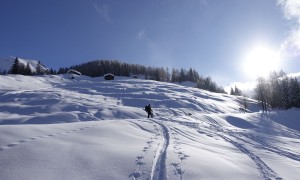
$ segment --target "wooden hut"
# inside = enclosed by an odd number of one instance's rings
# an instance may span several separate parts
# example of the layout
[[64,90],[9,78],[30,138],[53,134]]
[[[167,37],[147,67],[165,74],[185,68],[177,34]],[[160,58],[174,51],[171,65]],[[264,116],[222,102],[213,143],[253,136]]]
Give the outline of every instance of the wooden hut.
[[114,80],[115,76],[113,74],[109,73],[107,74],[105,74],[104,77],[105,80]]
[[67,73],[71,79],[75,79],[75,76],[79,76],[82,74],[78,71],[73,69],[71,69],[67,71]]

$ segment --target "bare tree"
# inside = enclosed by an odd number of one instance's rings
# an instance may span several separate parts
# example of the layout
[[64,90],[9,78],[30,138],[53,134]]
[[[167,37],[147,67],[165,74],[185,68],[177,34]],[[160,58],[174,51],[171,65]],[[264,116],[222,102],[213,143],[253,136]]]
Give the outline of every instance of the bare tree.
[[267,82],[264,78],[260,77],[257,79],[257,83],[258,82],[256,87],[255,90],[256,95],[256,99],[261,102],[262,109],[263,111],[267,111]]

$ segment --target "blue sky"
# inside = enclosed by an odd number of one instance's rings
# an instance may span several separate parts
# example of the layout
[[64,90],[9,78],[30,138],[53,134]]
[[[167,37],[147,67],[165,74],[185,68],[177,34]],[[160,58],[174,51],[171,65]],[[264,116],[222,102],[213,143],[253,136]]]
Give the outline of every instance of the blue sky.
[[219,84],[225,86],[233,82],[247,82],[256,78],[245,75],[242,65],[246,54],[252,49],[262,44],[272,50],[284,54],[280,67],[289,73],[300,72],[299,44],[296,40],[300,37],[299,29],[300,15],[295,9],[300,7],[296,0],[176,0],[29,0],[0,0],[0,57],[15,56],[40,60],[46,65],[55,69],[85,62],[96,59],[120,60],[125,62],[153,66],[159,66],[181,68],[195,68],[201,75],[210,76]]

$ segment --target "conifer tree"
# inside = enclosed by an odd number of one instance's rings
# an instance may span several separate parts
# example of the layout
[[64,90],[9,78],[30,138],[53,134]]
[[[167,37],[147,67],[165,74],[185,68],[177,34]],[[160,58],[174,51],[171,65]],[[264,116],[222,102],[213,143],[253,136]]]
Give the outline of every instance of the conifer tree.
[[288,109],[294,107],[299,107],[300,109],[300,85],[297,79],[298,78],[289,78],[284,71],[281,70],[280,72],[274,72],[270,73],[269,79],[267,80],[263,78],[259,77],[257,86],[255,90],[255,98],[261,102],[264,110],[269,104],[273,109],[275,108]]
[[181,68],[179,76],[179,83],[183,82],[187,79],[185,77],[185,73],[183,69],[183,68]]
[[13,74],[19,74],[20,73],[20,69],[19,66],[20,68],[20,63],[18,57],[16,57],[12,66],[10,70],[10,73]]
[[18,74],[26,75],[25,70],[25,65],[23,63],[19,63],[19,70]]
[[24,75],[31,75],[32,73],[32,71],[30,67],[29,62],[27,62],[24,73]]
[[36,66],[36,75],[39,75],[44,74],[44,71],[42,66],[40,62],[40,60]]
[[166,69],[166,76],[167,82],[170,82],[171,81],[171,77],[168,66]]
[[236,87],[238,86],[235,86],[234,94],[238,96],[241,96],[242,95],[242,91],[241,90]]
[[173,68],[172,70],[171,81],[172,82],[178,82],[179,80],[179,74],[178,70],[177,70]]
[[280,78],[278,73],[274,71],[275,72],[271,72],[269,76],[269,82],[270,86],[269,91],[269,98],[270,98],[269,102],[271,107],[273,108],[280,107],[281,101],[281,91],[280,82],[279,78]]
[[235,95],[235,92],[231,86],[230,95]]
[[290,108],[290,101],[289,86],[289,81],[287,76],[286,76],[282,79],[281,84],[281,98],[282,106],[285,110],[286,109]]
[[49,74],[53,74],[51,75],[56,74],[55,70],[54,69],[53,71],[52,67],[49,71]]
[[207,90],[220,93],[225,93],[224,88],[222,87],[218,87],[216,83],[212,81],[210,77],[204,77],[200,76],[196,70],[190,68],[188,71],[184,69],[172,69],[170,75],[168,68],[145,67],[145,66],[134,64],[130,64],[124,63],[114,60],[113,61],[109,60],[97,60],[89,62],[67,68],[59,68],[57,73],[60,74],[66,73],[69,69],[73,69],[78,71],[85,75],[89,76],[94,77],[102,76],[107,73],[112,73],[118,76],[129,76],[130,74],[137,75],[144,75],[146,79],[168,82],[176,82],[191,81],[197,83],[196,87]]
[[290,97],[289,101],[290,103],[290,107],[295,107],[299,108],[300,106],[300,87],[297,79],[295,78],[291,78],[290,81]]

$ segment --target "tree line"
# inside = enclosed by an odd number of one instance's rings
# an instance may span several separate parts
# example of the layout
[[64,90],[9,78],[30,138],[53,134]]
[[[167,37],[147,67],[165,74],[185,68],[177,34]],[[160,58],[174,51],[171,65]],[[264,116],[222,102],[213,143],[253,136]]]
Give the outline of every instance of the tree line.
[[263,111],[265,111],[270,107],[273,109],[277,108],[280,109],[288,109],[294,107],[299,108],[300,106],[300,84],[297,79],[297,78],[292,77],[288,77],[284,71],[276,72],[275,71],[271,73],[270,74],[268,78],[259,77],[257,80],[257,85],[255,89],[255,98],[259,101],[260,101]]
[[80,72],[85,75],[92,77],[97,77],[102,76],[108,73],[111,73],[118,76],[125,76],[129,77],[131,75],[144,75],[146,80],[147,79],[165,82],[178,82],[180,83],[186,81],[190,81],[196,83],[196,87],[202,89],[214,92],[221,93],[226,93],[223,87],[217,85],[209,76],[207,77],[200,76],[198,72],[194,69],[190,68],[189,70],[182,69],[175,69],[169,70],[169,68],[159,67],[152,67],[148,66],[148,67],[142,65],[134,64],[130,64],[122,62],[115,60],[95,60],[89,62],[76,65],[70,67],[60,68],[57,73],[60,74],[66,73],[69,69],[74,69]]
[[0,73],[3,74],[3,75],[8,73],[9,74],[13,74],[30,75],[35,75],[50,74],[54,74],[55,72],[55,71],[51,69],[49,70],[39,61],[36,66],[34,70],[31,69],[29,62],[28,61],[26,65],[20,62],[18,57],[16,57],[9,71],[8,72],[4,71]]
[[236,85],[234,89],[231,87],[230,95],[241,96],[243,95],[241,90],[238,88],[237,87]]
[[92,77],[97,77],[102,76],[108,73],[111,73],[117,76],[126,76],[128,77],[132,75],[144,75],[146,79],[159,81],[166,82],[180,82],[190,81],[196,83],[196,87],[202,89],[207,90],[213,92],[222,93],[226,93],[223,87],[219,86],[213,81],[211,77],[206,77],[200,76],[198,72],[194,69],[190,68],[189,70],[182,69],[177,69],[173,68],[170,72],[169,68],[144,66],[136,64],[130,64],[122,62],[115,60],[96,60],[81,64],[68,67],[61,68],[57,71],[52,69],[48,69],[43,65],[39,61],[34,70],[31,69],[29,62],[25,65],[19,61],[20,60],[16,57],[12,66],[8,72],[3,72],[0,74],[15,74],[30,75],[53,74],[64,74],[68,72],[71,68],[80,72],[84,75]]

